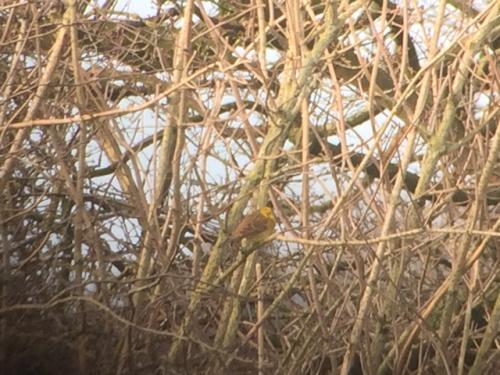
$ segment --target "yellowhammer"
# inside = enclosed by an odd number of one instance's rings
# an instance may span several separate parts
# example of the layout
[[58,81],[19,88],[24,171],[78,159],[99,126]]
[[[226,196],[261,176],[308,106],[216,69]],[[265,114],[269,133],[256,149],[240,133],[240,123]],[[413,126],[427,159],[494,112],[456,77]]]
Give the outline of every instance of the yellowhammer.
[[252,213],[244,217],[240,223],[235,227],[229,239],[233,242],[238,242],[245,239],[249,242],[257,243],[265,240],[273,234],[276,221],[272,209],[268,207],[264,207],[259,210]]

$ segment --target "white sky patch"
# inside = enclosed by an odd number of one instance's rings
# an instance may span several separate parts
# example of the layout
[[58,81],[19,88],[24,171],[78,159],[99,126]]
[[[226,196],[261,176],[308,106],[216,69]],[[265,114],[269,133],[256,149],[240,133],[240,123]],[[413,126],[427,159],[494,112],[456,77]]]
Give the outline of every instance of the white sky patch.
[[[152,0],[118,0],[116,8],[121,10],[126,11],[137,14],[139,16],[145,18],[152,17],[156,15],[157,9]],[[97,2],[101,4],[105,1],[101,0]]]

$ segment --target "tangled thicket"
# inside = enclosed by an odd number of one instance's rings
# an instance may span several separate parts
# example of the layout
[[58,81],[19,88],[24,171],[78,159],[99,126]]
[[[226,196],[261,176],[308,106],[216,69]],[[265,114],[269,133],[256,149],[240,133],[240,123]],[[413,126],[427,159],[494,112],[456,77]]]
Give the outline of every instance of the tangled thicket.
[[[220,374],[256,373],[265,374],[487,374],[500,366],[498,332],[500,321],[500,151],[499,104],[500,2],[427,1],[251,0],[157,2],[157,15],[141,19],[110,0],[97,7],[90,1],[15,1],[0,4],[0,249],[1,253],[0,364],[9,374]],[[246,212],[271,204],[278,221],[274,240],[259,248],[227,246],[228,235]]]

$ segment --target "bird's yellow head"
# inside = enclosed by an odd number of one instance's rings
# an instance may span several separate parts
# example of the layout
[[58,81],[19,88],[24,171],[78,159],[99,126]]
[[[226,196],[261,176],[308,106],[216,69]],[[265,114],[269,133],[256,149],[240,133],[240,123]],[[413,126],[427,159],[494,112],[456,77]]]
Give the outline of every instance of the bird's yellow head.
[[267,218],[274,218],[274,215],[272,209],[269,207],[263,207],[259,210],[262,215]]

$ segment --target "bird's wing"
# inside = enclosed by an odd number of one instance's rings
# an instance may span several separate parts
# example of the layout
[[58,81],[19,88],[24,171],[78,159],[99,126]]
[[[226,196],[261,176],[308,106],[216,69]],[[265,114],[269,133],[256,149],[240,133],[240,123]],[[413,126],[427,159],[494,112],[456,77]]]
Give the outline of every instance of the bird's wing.
[[267,218],[263,217],[260,213],[254,213],[244,218],[238,225],[233,232],[233,236],[235,239],[239,239],[257,234],[263,231],[267,228]]

